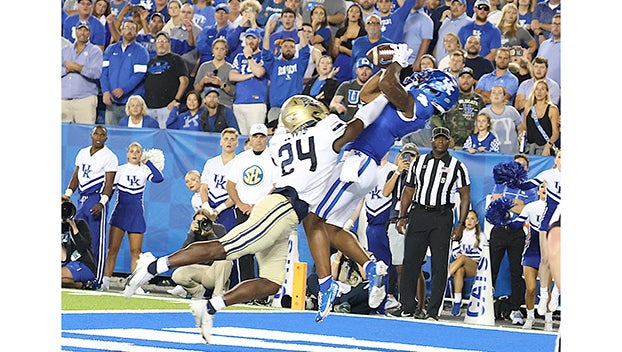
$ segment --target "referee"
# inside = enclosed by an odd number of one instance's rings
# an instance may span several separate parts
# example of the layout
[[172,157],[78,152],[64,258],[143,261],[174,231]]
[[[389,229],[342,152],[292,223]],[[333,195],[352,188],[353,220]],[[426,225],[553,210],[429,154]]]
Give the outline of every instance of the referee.
[[[431,252],[431,266],[432,270],[431,295],[428,309],[424,319],[430,318],[437,320],[440,313],[447,280],[449,247],[451,240],[460,240],[464,228],[464,224],[470,205],[470,180],[466,165],[448,153],[451,139],[449,128],[437,127],[432,130],[431,153],[420,155],[412,161],[403,190],[397,228],[400,233],[405,234],[404,260],[400,282],[400,302],[402,306],[402,316],[412,316],[416,306],[415,299],[417,280],[429,245]],[[458,226],[454,229],[453,208],[456,187],[460,195],[460,208]]]

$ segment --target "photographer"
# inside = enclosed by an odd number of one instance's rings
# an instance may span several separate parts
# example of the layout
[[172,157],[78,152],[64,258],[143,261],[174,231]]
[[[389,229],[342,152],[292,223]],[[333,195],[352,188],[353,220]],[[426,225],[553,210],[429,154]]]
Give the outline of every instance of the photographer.
[[61,198],[61,216],[62,220],[61,227],[61,286],[64,288],[73,288],[94,289],[95,276],[94,272],[96,268],[95,261],[91,246],[91,235],[88,223],[82,219],[74,220],[76,209],[69,197],[63,195]]
[[[218,261],[212,261],[180,267],[173,272],[172,279],[175,283],[186,291],[194,299],[202,299],[207,289],[212,289],[214,295],[222,295],[229,286],[229,278],[232,268],[232,261],[226,260],[220,260]],[[225,228],[220,224],[212,222],[209,218],[210,212],[206,209],[199,209],[195,213],[186,238],[181,247],[184,248],[194,242],[213,240],[221,237],[226,234]],[[172,294],[183,294],[178,286],[168,292]]]

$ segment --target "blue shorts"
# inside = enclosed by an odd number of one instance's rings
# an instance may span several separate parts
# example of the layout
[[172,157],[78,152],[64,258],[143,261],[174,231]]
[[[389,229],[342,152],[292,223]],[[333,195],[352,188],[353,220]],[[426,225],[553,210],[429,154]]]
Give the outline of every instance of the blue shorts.
[[93,272],[86,265],[81,262],[77,261],[73,261],[66,263],[62,264],[62,267],[66,267],[70,271],[75,282],[85,282],[91,280],[95,280],[95,276]]

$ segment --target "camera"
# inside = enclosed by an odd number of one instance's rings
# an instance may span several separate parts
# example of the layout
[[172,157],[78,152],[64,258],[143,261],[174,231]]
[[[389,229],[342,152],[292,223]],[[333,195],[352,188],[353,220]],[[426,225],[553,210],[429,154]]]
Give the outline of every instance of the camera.
[[200,220],[198,220],[199,230],[194,232],[198,235],[199,235],[204,232],[208,232],[213,229],[213,224],[211,220],[207,217]]
[[410,162],[412,157],[412,154],[408,153],[404,153],[403,155],[402,153],[402,159],[405,161]]
[[65,222],[68,220],[73,219],[76,213],[76,208],[74,204],[70,202],[62,202],[61,205],[61,217],[63,222]]
[[510,55],[513,56],[523,56],[523,48],[521,47],[515,47],[510,49]]

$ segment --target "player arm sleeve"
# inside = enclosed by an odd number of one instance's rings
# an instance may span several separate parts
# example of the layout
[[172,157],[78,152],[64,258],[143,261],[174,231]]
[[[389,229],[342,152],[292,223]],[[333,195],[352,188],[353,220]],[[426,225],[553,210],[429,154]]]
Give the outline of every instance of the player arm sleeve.
[[386,105],[390,101],[382,94],[381,94],[370,102],[357,110],[354,117],[360,119],[366,127],[373,123],[380,114]]

